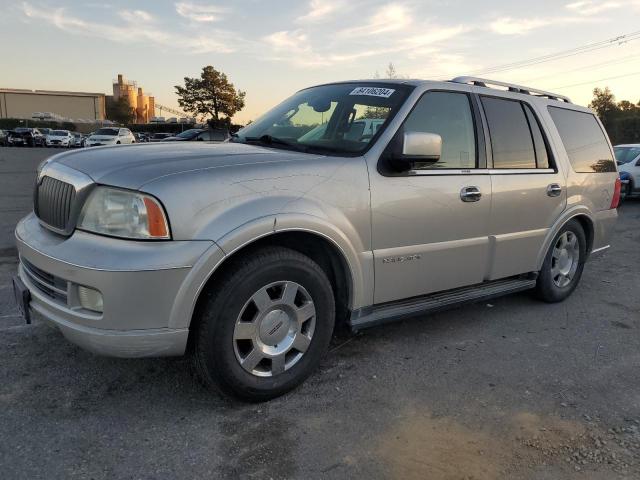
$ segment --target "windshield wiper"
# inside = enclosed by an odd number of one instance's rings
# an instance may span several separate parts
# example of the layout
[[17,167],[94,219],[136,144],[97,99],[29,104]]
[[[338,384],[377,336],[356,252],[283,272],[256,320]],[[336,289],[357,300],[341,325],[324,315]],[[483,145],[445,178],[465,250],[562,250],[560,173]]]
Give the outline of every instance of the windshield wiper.
[[259,137],[244,137],[245,142],[250,143],[258,143],[264,145],[272,146],[276,145],[280,145],[303,152],[307,150],[307,147],[302,145],[291,143],[285,140],[271,135],[266,134]]

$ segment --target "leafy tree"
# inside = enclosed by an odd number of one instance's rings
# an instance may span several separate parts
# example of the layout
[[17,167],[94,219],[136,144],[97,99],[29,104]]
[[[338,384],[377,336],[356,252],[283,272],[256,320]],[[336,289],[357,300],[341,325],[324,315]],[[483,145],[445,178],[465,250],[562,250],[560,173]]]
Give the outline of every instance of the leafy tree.
[[175,85],[179,105],[187,112],[212,118],[209,123],[214,127],[229,126],[232,117],[245,106],[245,92],[237,90],[224,73],[217,70],[212,66],[205,66],[199,78],[184,77],[184,86]]
[[615,96],[607,86],[605,89],[595,88],[593,92],[594,97],[588,107],[595,111],[602,121],[606,123],[614,117],[620,110],[615,100]]
[[135,109],[131,106],[125,97],[120,97],[119,99],[107,103],[106,108],[106,118],[120,124],[126,124],[134,122],[136,117]]

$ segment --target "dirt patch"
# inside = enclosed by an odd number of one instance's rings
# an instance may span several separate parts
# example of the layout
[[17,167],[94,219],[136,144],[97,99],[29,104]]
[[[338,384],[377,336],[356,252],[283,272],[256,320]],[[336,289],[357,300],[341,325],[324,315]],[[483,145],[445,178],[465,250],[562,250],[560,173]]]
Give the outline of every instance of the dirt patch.
[[404,416],[386,435],[377,451],[390,470],[393,478],[431,480],[490,480],[502,478],[529,478],[535,470],[548,470],[567,479],[577,475],[581,478],[599,478],[605,472],[610,473],[612,478],[632,478],[640,472],[638,452],[639,441],[637,425],[633,424],[604,432],[592,424],[564,420],[553,417],[543,417],[527,412],[520,413],[488,423],[493,428],[467,426],[450,417],[435,417],[427,412],[412,412]]

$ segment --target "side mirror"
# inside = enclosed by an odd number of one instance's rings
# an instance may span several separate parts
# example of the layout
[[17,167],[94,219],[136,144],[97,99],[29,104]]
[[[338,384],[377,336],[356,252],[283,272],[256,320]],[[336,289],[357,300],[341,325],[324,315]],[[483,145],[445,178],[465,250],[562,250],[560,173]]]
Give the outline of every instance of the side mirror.
[[403,170],[409,170],[419,163],[433,163],[440,160],[442,149],[442,139],[440,135],[432,133],[418,132],[405,132],[402,138],[402,144],[401,153],[397,153],[392,156],[395,164]]

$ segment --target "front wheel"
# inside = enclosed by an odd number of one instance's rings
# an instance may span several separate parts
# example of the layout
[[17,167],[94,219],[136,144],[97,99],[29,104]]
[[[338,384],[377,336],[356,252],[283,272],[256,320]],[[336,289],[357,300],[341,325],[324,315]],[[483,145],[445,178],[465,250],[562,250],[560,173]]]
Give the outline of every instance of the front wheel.
[[197,372],[206,385],[229,395],[248,401],[264,401],[286,393],[300,384],[316,369],[330,342],[334,327],[335,309],[332,287],[324,271],[308,257],[290,249],[272,247],[252,252],[248,257],[233,261],[223,278],[209,290],[197,313],[193,359]]
[[587,245],[586,238],[583,228],[577,220],[571,220],[559,231],[549,248],[537,280],[536,291],[537,295],[541,300],[552,303],[562,301],[568,297],[576,288],[580,280],[586,259],[586,251]]

